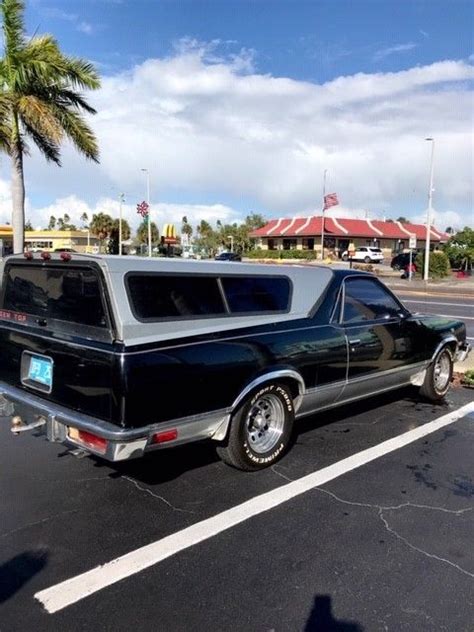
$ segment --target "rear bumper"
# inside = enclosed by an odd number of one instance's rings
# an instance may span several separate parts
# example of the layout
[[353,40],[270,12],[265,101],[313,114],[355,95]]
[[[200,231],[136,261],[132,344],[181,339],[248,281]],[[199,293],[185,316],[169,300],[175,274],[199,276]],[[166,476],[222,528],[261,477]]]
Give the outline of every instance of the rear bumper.
[[[130,429],[121,428],[109,422],[92,417],[43,399],[27,391],[0,381],[0,416],[19,415],[26,423],[44,422],[40,429],[47,435],[48,440],[79,448],[110,461],[121,461],[140,457],[147,451],[165,447],[169,447],[212,437],[227,419],[228,411],[224,410],[218,411],[202,416],[196,416]],[[97,449],[74,438],[78,434],[74,431],[82,431],[93,435],[106,442],[104,449]],[[176,429],[176,438],[163,443],[154,443],[154,436],[158,433],[165,433]]]

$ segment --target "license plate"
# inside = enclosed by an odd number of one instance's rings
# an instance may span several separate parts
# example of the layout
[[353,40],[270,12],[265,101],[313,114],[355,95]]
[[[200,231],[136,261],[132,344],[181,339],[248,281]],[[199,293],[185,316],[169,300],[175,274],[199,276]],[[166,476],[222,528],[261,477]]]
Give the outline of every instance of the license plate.
[[53,375],[53,367],[52,360],[48,358],[35,356],[30,356],[30,363],[28,373],[28,380],[45,386],[50,391],[52,387]]

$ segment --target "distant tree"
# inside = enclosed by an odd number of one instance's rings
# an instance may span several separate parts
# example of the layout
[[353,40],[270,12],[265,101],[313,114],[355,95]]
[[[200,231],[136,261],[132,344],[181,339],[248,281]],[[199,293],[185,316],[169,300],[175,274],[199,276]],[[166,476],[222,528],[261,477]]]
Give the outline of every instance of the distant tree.
[[32,231],[34,230],[32,226],[31,221],[28,219],[25,224],[25,231]]
[[80,220],[84,228],[87,228],[89,220],[88,215],[85,211],[82,215],[81,214]]
[[113,226],[113,220],[110,215],[101,212],[93,215],[90,224],[89,228],[92,234],[96,235],[99,240],[99,251],[102,252],[105,242],[105,241],[109,239]]
[[[108,245],[108,252],[111,254],[119,254],[120,229],[120,220],[116,218],[113,222]],[[131,231],[130,227],[126,219],[122,219],[122,241],[130,240]]]
[[[144,244],[148,245],[148,221],[146,220],[142,221],[137,230],[136,236],[140,244]],[[153,222],[151,222],[151,238],[153,246],[159,243],[159,231],[157,225]]]
[[445,229],[445,233],[450,234],[454,234],[454,229],[450,226],[449,226]]
[[389,223],[394,223],[394,220],[392,219],[387,219],[386,222]]
[[191,225],[190,225],[186,216],[183,216],[181,230],[182,234],[186,235],[188,239],[189,240],[193,232],[193,229]]
[[409,221],[406,217],[402,216],[398,217],[397,220],[395,220],[401,223],[409,223]]
[[49,223],[47,229],[49,230],[53,230],[55,229],[57,220],[56,219],[54,216],[50,216]]
[[463,230],[458,232],[450,238],[444,248],[444,251],[447,255],[453,268],[457,268],[470,267],[474,261],[474,229],[466,226]]
[[260,214],[253,212],[246,216],[245,221],[245,225],[251,230],[255,230],[264,226],[268,221]]

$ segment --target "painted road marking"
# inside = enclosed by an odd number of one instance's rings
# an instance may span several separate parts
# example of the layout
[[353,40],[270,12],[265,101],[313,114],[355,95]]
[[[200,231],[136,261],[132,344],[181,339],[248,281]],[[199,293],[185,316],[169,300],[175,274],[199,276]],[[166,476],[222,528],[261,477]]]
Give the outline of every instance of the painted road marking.
[[258,496],[212,517],[192,525],[182,530],[130,552],[109,562],[36,593],[35,598],[41,602],[49,613],[54,613],[93,594],[102,589],[142,571],[175,554],[221,533],[262,513],[270,510],[302,494],[339,477],[351,471],[437,431],[467,415],[474,412],[474,401],[433,421],[360,452],[313,473]]
[[403,301],[407,303],[412,303],[432,305],[442,305],[446,306],[465,307],[469,307],[471,306],[465,304],[451,303],[442,302],[428,301],[418,301],[411,299],[407,299]]

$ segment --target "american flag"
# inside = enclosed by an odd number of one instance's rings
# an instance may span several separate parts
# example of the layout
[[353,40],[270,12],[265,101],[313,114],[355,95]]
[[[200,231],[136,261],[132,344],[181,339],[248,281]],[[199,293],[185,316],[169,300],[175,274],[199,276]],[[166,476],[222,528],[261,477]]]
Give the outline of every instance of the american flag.
[[141,215],[144,219],[148,216],[149,210],[149,206],[146,201],[142,201],[142,202],[137,204],[136,209],[137,207],[137,213]]
[[324,202],[323,211],[328,209],[333,206],[335,206],[339,204],[338,198],[336,193],[331,193],[324,196]]

